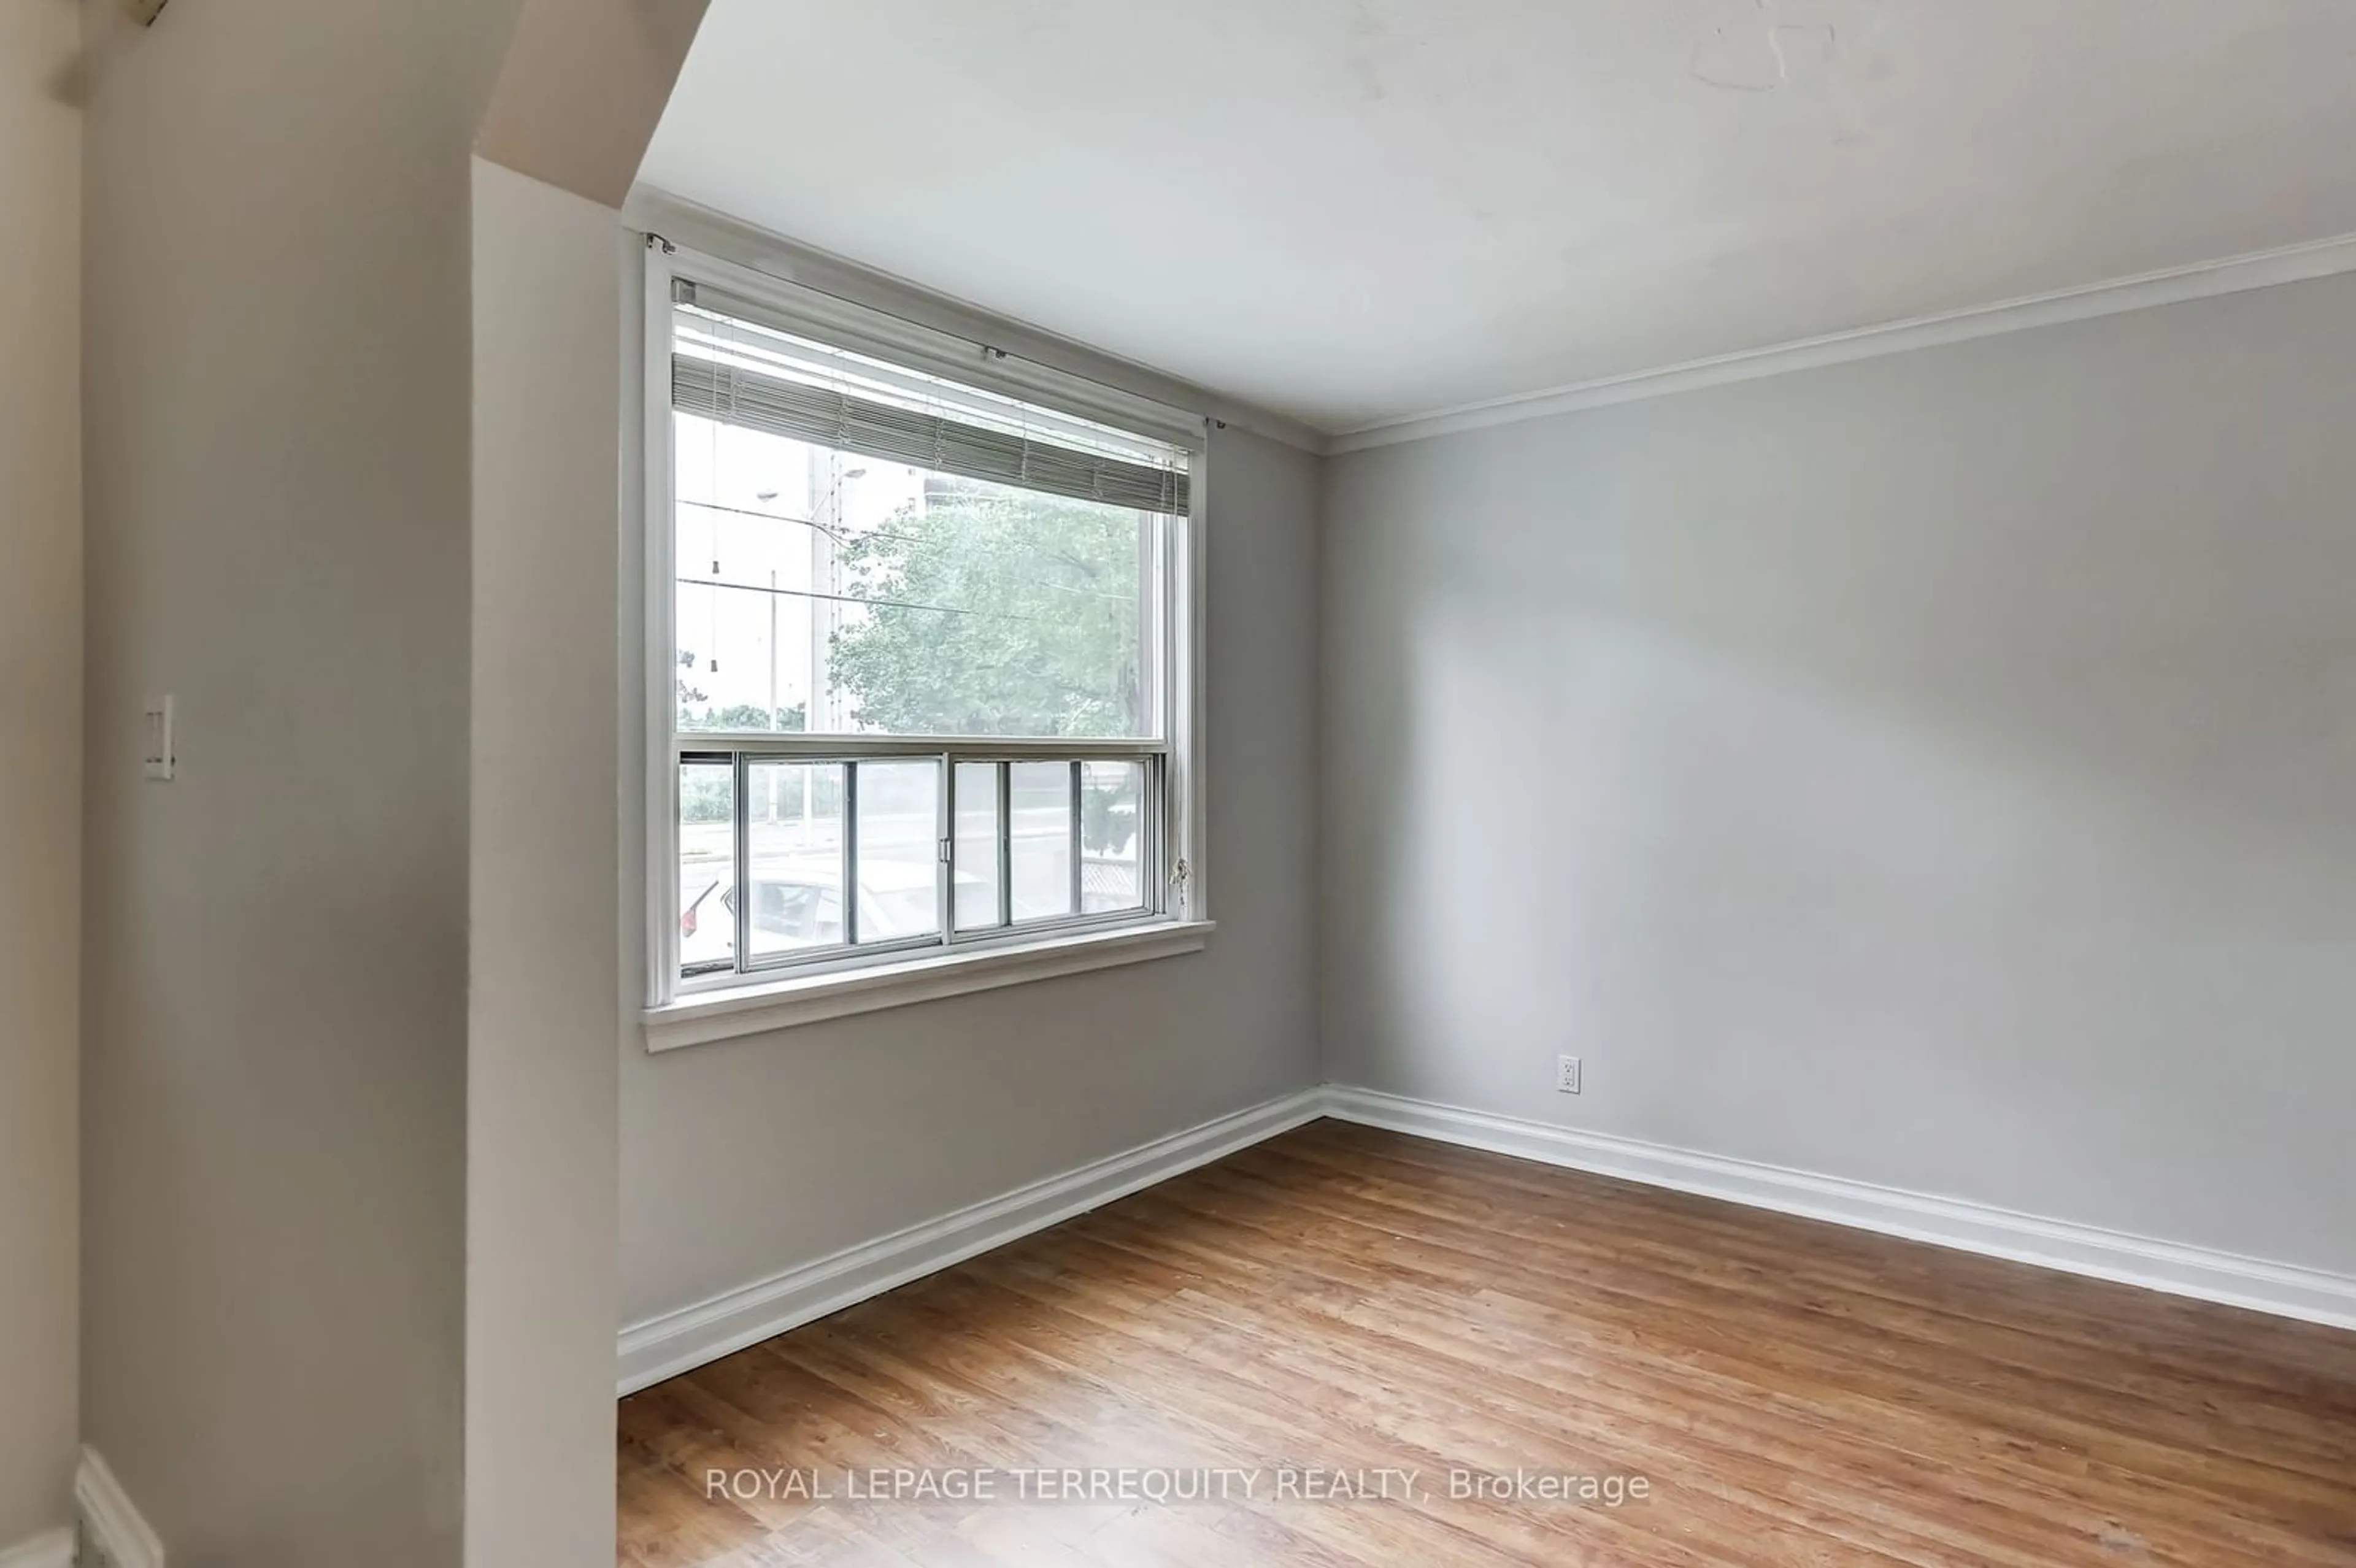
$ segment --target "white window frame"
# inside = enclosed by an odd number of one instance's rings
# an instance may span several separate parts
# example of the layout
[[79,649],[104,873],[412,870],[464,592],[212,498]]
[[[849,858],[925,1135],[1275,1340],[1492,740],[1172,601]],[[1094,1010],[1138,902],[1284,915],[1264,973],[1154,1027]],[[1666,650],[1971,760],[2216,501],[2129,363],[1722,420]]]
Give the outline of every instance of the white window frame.
[[[647,997],[643,1020],[648,1050],[659,1051],[1202,949],[1211,930],[1205,870],[1205,597],[1208,421],[913,320],[884,314],[650,235],[647,250],[644,361]],[[1161,665],[1163,737],[1153,741],[761,734],[684,738],[677,729],[674,424],[670,372],[676,282],[683,280],[725,290],[795,332],[1060,412],[1169,442],[1189,453],[1189,512],[1164,522]],[[948,832],[957,763],[1025,759],[1159,759],[1161,808],[1140,842],[1149,891],[1146,909],[958,934],[944,911],[944,935],[915,944],[840,953],[776,969],[682,978],[680,971],[679,796],[681,751],[729,752],[743,756],[773,755],[813,762],[897,756],[941,758],[943,832]]]

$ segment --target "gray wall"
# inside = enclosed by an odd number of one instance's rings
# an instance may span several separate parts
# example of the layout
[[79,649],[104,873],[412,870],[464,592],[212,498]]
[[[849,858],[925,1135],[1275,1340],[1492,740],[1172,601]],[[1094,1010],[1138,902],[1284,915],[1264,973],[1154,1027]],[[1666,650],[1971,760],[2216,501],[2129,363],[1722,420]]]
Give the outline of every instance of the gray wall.
[[[1360,453],[1330,465],[1323,512],[1324,1040],[1334,1080],[2340,1271],[2356,1269],[2356,279],[2340,277]],[[1584,1096],[1552,1092],[1555,1054],[1585,1058]]]
[[629,1038],[623,1061],[623,1318],[634,1323],[1318,1081],[1314,984],[1315,461],[1258,437],[1229,430],[1215,437],[1210,460],[1209,735],[1210,894],[1218,927],[1206,952],[649,1057]]
[[[128,31],[118,5],[91,4],[85,171],[89,727],[87,748],[85,1428],[183,1568],[433,1568],[459,1555],[467,998],[470,144],[515,0],[292,5],[273,0],[175,5],[152,31]],[[167,785],[140,781],[140,697],[159,690],[178,697],[180,778]]]
[[79,122],[60,91],[78,47],[78,11],[72,0],[14,0],[0,8],[0,1551],[69,1520],[76,1438],[78,930],[81,616],[79,421]]
[[475,413],[469,1047],[467,1085],[466,1563],[473,1568],[607,1568],[616,1555],[611,1306],[617,1267],[618,1072],[611,1051],[621,994],[620,857],[614,838],[619,758],[617,681],[623,237],[615,210],[477,158],[474,176]]

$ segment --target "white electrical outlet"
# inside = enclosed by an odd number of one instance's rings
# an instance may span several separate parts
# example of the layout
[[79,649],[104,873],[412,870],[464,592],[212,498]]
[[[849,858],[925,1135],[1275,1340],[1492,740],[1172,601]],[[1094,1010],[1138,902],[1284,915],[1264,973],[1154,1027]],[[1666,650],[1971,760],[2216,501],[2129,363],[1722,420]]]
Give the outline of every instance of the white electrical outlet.
[[1574,1056],[1563,1055],[1558,1057],[1558,1065],[1556,1087],[1559,1093],[1577,1095],[1581,1093],[1581,1059]]

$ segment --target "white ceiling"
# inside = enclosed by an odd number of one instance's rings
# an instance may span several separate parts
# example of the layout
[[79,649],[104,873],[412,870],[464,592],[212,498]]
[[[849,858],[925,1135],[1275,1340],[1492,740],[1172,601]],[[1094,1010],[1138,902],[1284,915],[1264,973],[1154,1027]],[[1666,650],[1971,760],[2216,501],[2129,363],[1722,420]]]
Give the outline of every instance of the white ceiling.
[[714,0],[641,179],[778,234],[1336,432],[1460,405],[2356,231],[2356,4],[2349,0]]

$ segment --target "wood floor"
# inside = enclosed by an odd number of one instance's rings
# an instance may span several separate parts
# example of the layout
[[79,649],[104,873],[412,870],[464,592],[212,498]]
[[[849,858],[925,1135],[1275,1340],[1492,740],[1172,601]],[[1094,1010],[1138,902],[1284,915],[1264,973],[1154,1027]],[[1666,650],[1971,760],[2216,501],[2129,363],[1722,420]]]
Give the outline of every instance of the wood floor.
[[[621,1563],[641,1568],[776,1565],[1806,1565],[2356,1564],[2356,1337],[1325,1121],[631,1397],[621,1405]],[[1520,1470],[1521,1496],[1451,1497],[1475,1475],[1509,1488]],[[990,1498],[889,1493],[990,1488]]]

